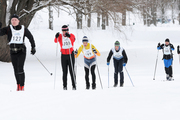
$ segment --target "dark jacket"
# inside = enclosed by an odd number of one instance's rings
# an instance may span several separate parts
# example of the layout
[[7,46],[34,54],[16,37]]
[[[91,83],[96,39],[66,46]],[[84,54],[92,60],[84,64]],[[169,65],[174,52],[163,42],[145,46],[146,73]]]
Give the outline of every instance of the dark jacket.
[[[126,54],[125,50],[122,51],[123,58],[121,59],[124,59],[124,63],[127,63],[128,62],[128,58]],[[107,62],[110,62],[111,56],[112,58],[113,53],[112,49],[111,49],[107,58]],[[116,51],[117,52],[120,50]]]

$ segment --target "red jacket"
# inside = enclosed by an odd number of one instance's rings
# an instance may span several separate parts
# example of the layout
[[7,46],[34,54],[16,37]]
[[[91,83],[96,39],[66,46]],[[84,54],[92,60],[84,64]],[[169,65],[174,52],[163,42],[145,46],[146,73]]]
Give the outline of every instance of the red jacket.
[[[60,50],[62,54],[67,55],[72,54],[73,50],[74,52],[74,47],[70,48],[70,52],[69,54],[69,49],[63,49],[62,46],[62,34],[60,34],[59,37],[54,39],[55,44],[56,43],[59,42],[61,49]],[[72,46],[74,46],[75,38],[76,37],[72,34],[70,34],[70,39]]]

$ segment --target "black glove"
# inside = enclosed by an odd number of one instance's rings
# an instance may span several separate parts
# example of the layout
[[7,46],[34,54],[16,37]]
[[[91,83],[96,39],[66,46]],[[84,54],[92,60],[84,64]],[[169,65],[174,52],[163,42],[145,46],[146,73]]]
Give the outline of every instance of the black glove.
[[97,53],[97,52],[93,47],[93,51],[96,55]]
[[54,36],[57,38],[58,38],[60,33],[59,32]]
[[70,39],[70,34],[67,32],[65,33],[66,37],[69,37]]
[[76,56],[78,53],[77,48],[76,51],[74,53]]
[[180,50],[179,49],[180,47],[178,45],[177,50],[178,54],[180,54]]
[[31,53],[33,56],[36,52],[36,51],[35,47],[31,49]]
[[177,46],[178,51],[179,50],[179,46]]
[[162,46],[160,45],[162,44],[158,43],[158,47]]
[[2,23],[0,21],[0,29],[2,27]]

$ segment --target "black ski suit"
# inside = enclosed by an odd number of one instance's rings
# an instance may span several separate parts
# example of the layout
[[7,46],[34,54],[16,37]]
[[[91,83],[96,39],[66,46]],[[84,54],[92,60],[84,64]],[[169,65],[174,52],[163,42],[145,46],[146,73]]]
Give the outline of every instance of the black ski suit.
[[[118,84],[118,73],[120,73],[120,83],[123,84],[124,82],[124,78],[123,67],[123,63],[127,63],[128,59],[125,51],[124,48],[122,52],[122,57],[120,59],[118,58],[113,57],[114,67],[114,81],[115,85]],[[111,50],[110,50],[107,60],[107,61],[109,64],[110,60],[114,53],[113,54],[113,50],[114,48]],[[121,48],[117,51],[115,52],[119,52]]]
[[[18,85],[19,84],[21,85],[19,86],[24,86],[25,78],[24,68],[24,64],[26,57],[26,46],[23,44],[10,44],[10,51],[11,59],[14,70],[15,77]],[[7,35],[8,37],[8,42],[10,42],[12,37],[12,32],[10,28],[10,26],[6,26],[8,27],[5,27],[1,29],[0,30],[0,36]],[[32,49],[33,48],[35,48],[35,42],[33,37],[29,30],[26,28],[24,28],[24,31],[23,42],[26,36],[29,40],[30,41]],[[12,28],[16,30],[21,30],[22,26],[20,25],[16,26]]]

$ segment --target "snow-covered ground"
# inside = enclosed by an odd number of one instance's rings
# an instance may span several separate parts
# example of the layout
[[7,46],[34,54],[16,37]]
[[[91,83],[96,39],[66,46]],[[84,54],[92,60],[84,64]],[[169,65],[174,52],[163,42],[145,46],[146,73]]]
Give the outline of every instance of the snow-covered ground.
[[[49,70],[49,71],[54,73],[56,60],[58,61],[56,85],[56,89],[54,91],[54,76],[50,76],[47,72],[36,59],[34,56],[30,55],[30,45],[27,39],[26,42],[28,49],[27,61],[25,65],[26,77],[25,92],[16,92],[16,88],[15,79],[13,73],[13,69],[10,63],[4,63],[0,62],[0,120],[73,120],[143,120],[179,120],[180,102],[180,72],[179,57],[174,50],[174,60],[173,64],[174,76],[175,81],[171,82],[163,81],[165,78],[164,68],[161,50],[159,53],[157,72],[155,81],[153,80],[153,76],[157,52],[156,46],[158,42],[163,43],[166,38],[169,38],[176,48],[179,43],[180,34],[180,27],[176,25],[158,25],[158,27],[145,27],[140,24],[136,24],[135,26],[124,28],[128,40],[124,39],[123,35],[114,31],[111,27],[104,31],[98,29],[98,28],[78,30],[74,29],[76,24],[73,18],[62,12],[58,19],[56,12],[54,16],[54,31],[48,30],[47,12],[45,9],[37,13],[29,29],[33,34],[35,38],[37,46],[37,52],[36,56],[42,61]],[[70,77],[68,80],[68,91],[62,91],[62,75],[60,63],[60,52],[56,58],[56,44],[53,42],[56,32],[60,31],[63,24],[70,24],[70,32],[74,33],[77,39],[74,47],[77,48],[81,45],[82,36],[87,35],[93,45],[94,44],[101,53],[101,56],[97,58],[104,89],[102,91],[97,73],[97,90],[93,91],[89,91],[85,90],[85,84],[83,62],[83,56],[81,55],[77,60],[78,64],[77,79],[77,91],[72,91]],[[122,88],[113,88],[113,63],[111,59],[110,72],[110,88],[108,88],[108,69],[106,62],[109,50],[112,48],[116,40],[120,40],[121,44],[126,51],[129,59],[127,67],[135,86],[133,87],[125,71],[125,86]]]

